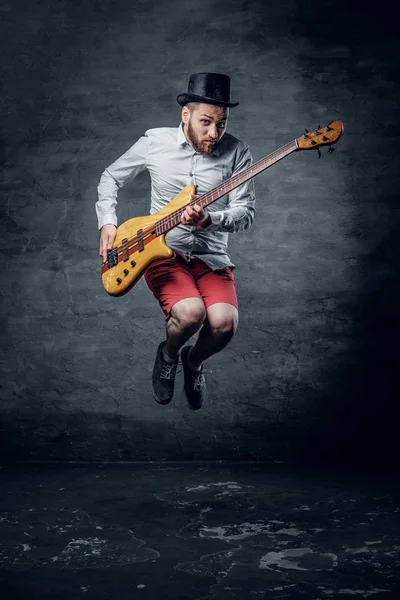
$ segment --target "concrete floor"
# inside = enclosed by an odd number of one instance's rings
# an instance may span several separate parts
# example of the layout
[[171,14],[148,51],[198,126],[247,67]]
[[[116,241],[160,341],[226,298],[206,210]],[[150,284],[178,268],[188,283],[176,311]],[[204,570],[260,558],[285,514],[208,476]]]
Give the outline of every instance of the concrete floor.
[[57,600],[88,599],[194,599],[198,600],[297,599],[400,598],[400,527],[399,490],[395,478],[350,472],[336,472],[319,467],[305,469],[280,464],[218,463],[59,464],[32,464],[6,465],[1,470],[0,501],[0,588],[2,600],[39,598]]

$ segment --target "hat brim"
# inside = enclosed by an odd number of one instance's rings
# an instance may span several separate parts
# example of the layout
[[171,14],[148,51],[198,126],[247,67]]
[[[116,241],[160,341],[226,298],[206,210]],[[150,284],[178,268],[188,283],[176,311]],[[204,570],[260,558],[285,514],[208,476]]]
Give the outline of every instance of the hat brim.
[[177,103],[183,106],[190,102],[196,102],[226,107],[235,107],[239,105],[239,103],[236,103],[221,101],[211,98],[201,96],[192,94],[185,93],[177,96]]

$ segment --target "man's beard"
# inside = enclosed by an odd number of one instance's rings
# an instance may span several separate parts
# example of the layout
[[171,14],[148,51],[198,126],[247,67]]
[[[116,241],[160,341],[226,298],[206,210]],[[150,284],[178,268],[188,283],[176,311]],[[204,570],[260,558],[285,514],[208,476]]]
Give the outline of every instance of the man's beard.
[[191,125],[190,120],[187,124],[187,135],[190,142],[196,151],[202,154],[211,154],[216,147],[219,142],[208,143],[208,144],[203,141],[201,141],[196,133],[193,129]]

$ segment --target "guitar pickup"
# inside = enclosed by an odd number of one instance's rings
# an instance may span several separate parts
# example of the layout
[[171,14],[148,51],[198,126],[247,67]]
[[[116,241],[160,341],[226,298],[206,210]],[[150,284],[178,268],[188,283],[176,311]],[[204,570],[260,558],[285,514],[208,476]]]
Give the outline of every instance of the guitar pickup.
[[129,260],[129,255],[128,240],[129,239],[125,238],[121,241],[121,245],[123,260],[125,262]]
[[143,230],[141,229],[139,230],[138,231],[137,229],[138,251],[141,252],[144,250],[144,243]]
[[118,263],[118,248],[114,247],[107,251],[107,260],[108,268],[110,269],[117,265]]

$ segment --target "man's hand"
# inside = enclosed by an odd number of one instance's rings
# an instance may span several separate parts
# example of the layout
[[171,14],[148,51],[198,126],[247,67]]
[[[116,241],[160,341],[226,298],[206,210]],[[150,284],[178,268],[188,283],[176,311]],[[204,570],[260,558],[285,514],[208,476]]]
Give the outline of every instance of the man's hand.
[[[197,226],[202,227],[206,227],[212,223],[207,210],[202,208],[198,203],[193,206],[187,206],[181,217],[181,223],[185,225]],[[199,197],[194,194],[191,194],[191,199],[195,199]]]
[[115,225],[111,224],[106,224],[101,228],[99,253],[103,260],[103,262],[107,262],[107,251],[111,249],[115,238],[117,229]]

